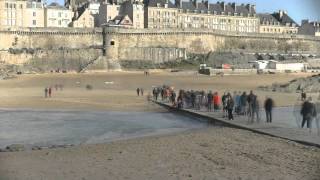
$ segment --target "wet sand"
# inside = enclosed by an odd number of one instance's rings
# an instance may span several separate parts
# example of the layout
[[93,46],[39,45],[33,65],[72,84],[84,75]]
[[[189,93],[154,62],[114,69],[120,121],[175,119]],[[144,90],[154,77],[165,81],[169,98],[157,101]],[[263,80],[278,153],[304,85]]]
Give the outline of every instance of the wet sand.
[[[85,145],[64,149],[58,149],[5,153],[0,153],[0,179],[138,179],[291,179],[320,179],[320,150],[275,138],[254,134],[248,131],[226,128],[208,128],[204,129],[169,135],[141,138],[94,145]],[[285,82],[304,75],[261,75],[239,76],[211,77],[179,73],[153,73],[148,77],[143,76],[143,72],[134,73],[66,74],[24,75],[14,79],[0,82],[0,108],[66,109],[81,110],[146,111],[165,111],[157,106],[147,102],[145,97],[137,97],[134,90],[138,87],[143,87],[146,95],[153,85],[166,84],[172,85],[176,88],[193,89],[217,90],[221,93],[227,90],[254,90],[259,86]],[[266,95],[273,97],[278,106],[286,106],[294,104],[298,95],[285,93],[270,93],[255,91],[262,98]],[[64,91],[53,91],[53,98],[43,98],[45,86],[53,85],[58,83],[64,84]],[[93,85],[93,90],[89,91],[84,88],[88,84]],[[115,82],[113,84],[104,82]]]

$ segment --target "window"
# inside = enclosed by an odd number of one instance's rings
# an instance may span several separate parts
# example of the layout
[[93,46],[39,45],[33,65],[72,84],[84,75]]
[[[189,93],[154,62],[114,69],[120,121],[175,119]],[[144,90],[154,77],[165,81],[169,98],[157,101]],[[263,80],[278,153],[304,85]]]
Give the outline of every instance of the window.
[[13,8],[16,9],[16,4],[13,4]]
[[61,20],[59,20],[58,23],[58,25],[62,26],[61,25]]
[[36,25],[36,20],[33,20],[32,23],[34,25]]
[[60,11],[58,14],[58,17],[61,17],[62,13]]
[[116,42],[112,41],[111,40],[110,45],[114,46],[112,45],[115,45],[115,43]]
[[33,12],[33,16],[35,17],[36,16],[36,12]]
[[8,8],[9,8],[9,4],[7,3],[5,3],[5,7]]
[[22,3],[20,6],[20,9],[24,8],[23,7]]

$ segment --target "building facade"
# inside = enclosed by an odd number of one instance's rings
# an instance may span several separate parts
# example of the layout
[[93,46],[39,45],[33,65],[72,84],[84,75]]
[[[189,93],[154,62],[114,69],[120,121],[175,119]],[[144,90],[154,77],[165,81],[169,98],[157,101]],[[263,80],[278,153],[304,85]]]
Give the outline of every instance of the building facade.
[[56,3],[52,3],[46,7],[44,11],[45,27],[69,27],[72,20],[74,14],[71,9],[69,9]]
[[277,34],[297,34],[299,26],[298,25],[292,18],[288,16],[287,12],[280,10],[278,13],[268,14],[267,13],[263,14],[258,14],[258,16],[260,20],[260,26],[259,31],[260,33]]
[[99,10],[99,14],[98,18],[99,26],[107,24],[108,22],[112,20],[120,14],[120,4],[117,4],[116,1],[110,0],[106,0],[100,4]]
[[17,0],[1,0],[0,3],[0,27],[6,28],[9,27],[44,27],[44,18],[43,20],[44,12],[44,5],[42,1],[37,1]]
[[146,2],[145,1],[144,18],[144,27],[153,29],[154,28],[161,28],[159,29],[166,28],[177,28],[177,16],[178,10],[174,4],[167,0],[150,0]]
[[76,14],[71,24],[72,27],[79,28],[91,28],[95,27],[95,16],[92,14],[91,14],[90,10],[86,9],[83,10],[85,11],[82,11],[80,15]]
[[256,14],[255,6],[250,4],[244,5],[237,5],[234,3],[229,3],[219,2],[215,4],[212,4],[207,1],[198,2],[197,0],[192,1],[188,1],[176,0],[174,4],[167,0],[150,0],[146,2],[147,7],[145,9],[145,28],[176,28],[185,29],[183,28],[207,29],[227,31],[248,32],[255,33],[259,31],[259,21]]

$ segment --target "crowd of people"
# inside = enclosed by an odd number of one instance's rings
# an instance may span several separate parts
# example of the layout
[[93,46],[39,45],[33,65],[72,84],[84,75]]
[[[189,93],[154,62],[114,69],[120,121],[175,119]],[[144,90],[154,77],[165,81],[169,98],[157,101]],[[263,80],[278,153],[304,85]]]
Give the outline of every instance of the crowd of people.
[[[177,96],[174,88],[166,85],[161,86],[153,88],[153,96],[154,100],[159,100],[160,97],[162,101],[173,103],[171,104],[178,108],[182,108],[199,110],[216,111],[223,111],[223,116],[230,120],[234,120],[234,114],[248,117],[248,123],[254,123],[254,121],[260,122],[260,103],[257,95],[255,95],[252,90],[248,95],[247,92],[234,92],[233,94],[226,92],[221,96],[216,92],[209,91],[207,92],[203,91],[185,90],[179,90],[178,94]],[[267,97],[264,104],[264,108],[266,113],[267,124],[272,122],[272,110],[274,106],[273,100],[269,97]]]
[[[179,90],[177,95],[173,87],[165,85],[153,88],[152,93],[154,101],[160,100],[164,102],[171,103],[175,107],[181,109],[186,108],[184,109],[205,110],[209,112],[215,111],[213,112],[223,112],[223,117],[229,120],[234,120],[234,114],[247,117],[248,121],[248,125],[254,123],[255,121],[259,123],[261,119],[260,112],[261,112],[260,101],[257,95],[255,95],[253,91],[250,91],[248,95],[247,92],[234,91],[232,95],[230,92],[226,92],[221,96],[216,92],[209,91],[207,92],[203,91],[187,90]],[[319,127],[320,117],[317,116],[317,111],[320,111],[320,101],[316,103],[312,102],[312,98],[307,96],[305,92],[302,92],[300,102],[299,109],[299,113],[302,118],[300,127],[304,129],[305,123],[311,132],[312,120],[315,120],[318,129],[318,133],[320,134]],[[272,116],[272,112],[275,105],[274,100],[270,97],[266,97],[263,104],[266,118],[266,123],[272,123],[273,119]]]

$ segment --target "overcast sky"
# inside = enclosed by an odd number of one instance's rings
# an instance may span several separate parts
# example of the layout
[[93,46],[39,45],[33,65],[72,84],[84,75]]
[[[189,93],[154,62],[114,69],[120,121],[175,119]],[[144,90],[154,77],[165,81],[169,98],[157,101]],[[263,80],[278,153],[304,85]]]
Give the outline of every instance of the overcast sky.
[[[309,19],[315,21],[320,21],[320,0],[223,0],[226,2],[235,2],[239,4],[244,3],[248,3],[255,4],[257,7],[257,11],[258,13],[262,13],[266,12],[271,13],[280,10],[286,10],[291,17],[298,23],[300,24],[302,19]],[[63,4],[65,0],[47,0],[48,2],[49,3],[54,1]],[[210,0],[210,2],[217,2],[217,0]]]

